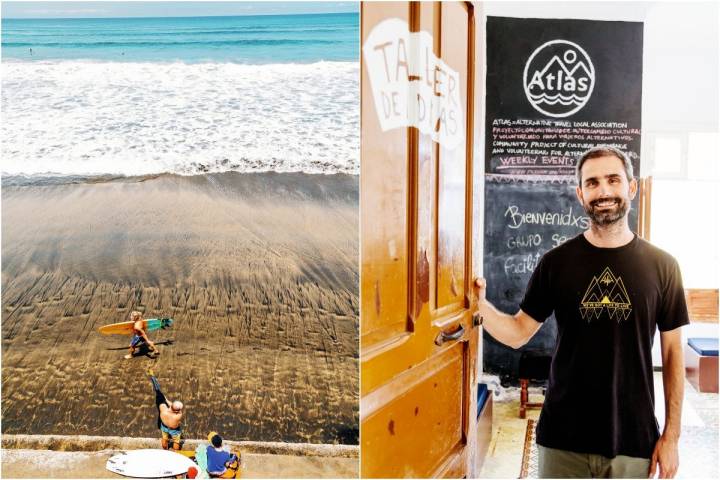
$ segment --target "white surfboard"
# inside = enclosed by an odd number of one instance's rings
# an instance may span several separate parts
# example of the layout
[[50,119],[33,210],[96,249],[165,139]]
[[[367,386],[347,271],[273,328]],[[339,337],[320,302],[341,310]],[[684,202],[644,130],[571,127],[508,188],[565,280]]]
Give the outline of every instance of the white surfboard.
[[142,478],[156,478],[169,477],[187,473],[189,467],[193,466],[198,467],[192,460],[180,454],[171,451],[159,449],[142,449],[136,450],[123,451],[112,456],[106,463],[106,469],[110,471],[124,476]]

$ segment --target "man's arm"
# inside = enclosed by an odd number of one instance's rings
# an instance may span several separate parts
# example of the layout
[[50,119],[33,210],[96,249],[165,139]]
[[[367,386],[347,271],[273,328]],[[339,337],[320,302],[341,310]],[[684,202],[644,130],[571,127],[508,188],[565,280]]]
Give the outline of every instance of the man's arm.
[[519,348],[526,344],[540,328],[541,324],[520,309],[515,315],[510,315],[499,311],[489,302],[485,299],[485,288],[486,284],[484,279],[480,278],[475,280],[474,286],[478,300],[478,311],[483,319],[483,327],[497,340],[515,349]]
[[683,399],[685,370],[684,366],[681,341],[681,328],[676,328],[665,332],[660,332],[662,363],[663,386],[665,403],[665,425],[662,434],[655,447],[651,460],[649,476],[654,477],[658,463],[659,465],[659,478],[674,478],[679,465],[678,450],[678,444],[681,427],[681,412]]
[[144,329],[141,329],[140,332],[141,337],[147,342],[150,343],[150,341]]
[[140,332],[140,336],[144,339],[146,343],[152,347],[154,347],[154,343],[149,339],[144,328],[143,326],[143,328],[139,328],[138,331]]

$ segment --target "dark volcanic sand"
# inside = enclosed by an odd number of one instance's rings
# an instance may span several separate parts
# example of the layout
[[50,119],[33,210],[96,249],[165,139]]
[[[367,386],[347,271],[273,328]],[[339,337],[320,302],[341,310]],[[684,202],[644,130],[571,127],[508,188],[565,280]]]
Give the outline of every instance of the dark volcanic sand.
[[[234,440],[328,443],[358,443],[358,177],[346,175],[311,175],[295,173],[223,174],[184,177],[171,175],[76,184],[2,187],[2,425],[4,433],[158,436],[153,392],[145,370],[152,365],[169,399],[181,399],[186,405],[185,430],[189,438],[202,438],[213,429]],[[152,340],[163,342],[160,358],[122,359],[129,337],[99,335],[97,327],[124,320],[136,308],[148,318],[170,316],[177,321],[172,329],[150,334]]]

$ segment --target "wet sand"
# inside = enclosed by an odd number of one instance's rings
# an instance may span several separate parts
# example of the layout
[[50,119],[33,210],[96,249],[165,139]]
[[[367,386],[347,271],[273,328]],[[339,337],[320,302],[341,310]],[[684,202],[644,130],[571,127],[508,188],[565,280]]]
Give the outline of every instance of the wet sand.
[[[186,406],[185,431],[188,438],[203,438],[211,429],[235,440],[323,443],[358,443],[358,176],[279,173],[249,174],[229,173],[185,177],[170,175],[61,184],[2,186],[2,425],[4,433],[157,437],[153,391],[145,371],[152,365],[168,398],[184,400]],[[98,326],[126,320],[131,310],[140,310],[148,318],[169,316],[177,320],[173,328],[149,335],[160,344],[160,358],[139,357],[123,361],[129,337],[99,335]]]

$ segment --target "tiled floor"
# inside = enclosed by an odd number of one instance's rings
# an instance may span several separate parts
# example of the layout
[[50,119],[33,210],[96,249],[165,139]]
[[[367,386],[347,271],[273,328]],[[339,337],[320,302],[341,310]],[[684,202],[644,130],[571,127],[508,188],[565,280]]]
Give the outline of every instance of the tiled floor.
[[[508,401],[501,401],[493,404],[493,434],[486,458],[480,474],[480,478],[518,478],[520,472],[527,421],[518,417],[519,405],[519,389],[506,389],[503,396],[513,398]],[[538,419],[540,410],[528,410],[527,418]],[[531,394],[530,401],[541,401],[543,396]],[[516,390],[513,395],[507,390]]]
[[[679,451],[681,465],[675,478],[717,478],[720,470],[718,466],[718,447],[720,427],[718,421],[719,414],[718,394],[699,393],[686,380],[682,422],[682,431]],[[519,389],[506,389],[501,397],[510,399],[493,404],[493,433],[487,456],[480,474],[480,478],[519,478],[527,420],[518,419]],[[661,429],[664,422],[664,403],[662,393],[662,378],[660,373],[655,374],[657,414]],[[528,418],[538,419],[539,410],[529,410]],[[541,394],[531,395],[531,401],[541,401]]]
[[[690,424],[691,417],[689,414],[687,423],[685,408],[683,410],[682,428],[679,451],[680,459],[680,465],[676,478],[717,478],[720,471],[718,460],[718,451],[720,434],[718,394],[698,393],[686,380],[685,385],[685,396],[684,405],[689,406],[700,419],[700,423]],[[661,382],[661,378],[656,374],[655,383]],[[664,404],[660,399],[658,405]]]

